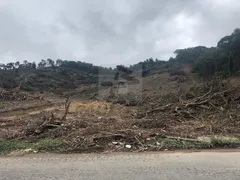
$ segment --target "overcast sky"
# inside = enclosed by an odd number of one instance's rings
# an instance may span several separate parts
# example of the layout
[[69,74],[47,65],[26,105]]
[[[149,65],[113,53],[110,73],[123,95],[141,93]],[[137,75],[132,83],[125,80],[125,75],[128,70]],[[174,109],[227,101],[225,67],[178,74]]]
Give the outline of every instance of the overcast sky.
[[76,60],[88,62],[99,65],[133,64],[150,57],[168,60],[172,53],[175,49],[188,47],[198,45],[215,46],[220,38],[228,34],[232,33],[235,28],[240,27],[240,4],[239,0],[0,0],[0,62],[18,61],[28,60],[37,62],[42,59],[50,58],[55,59],[60,58],[64,60]]

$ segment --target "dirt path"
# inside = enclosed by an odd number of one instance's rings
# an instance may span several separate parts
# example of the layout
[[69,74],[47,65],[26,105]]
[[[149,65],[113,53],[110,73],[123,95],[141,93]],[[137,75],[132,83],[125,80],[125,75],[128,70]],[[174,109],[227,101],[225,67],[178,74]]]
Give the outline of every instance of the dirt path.
[[45,104],[43,105],[30,107],[28,108],[22,108],[14,109],[9,111],[3,112],[1,113],[0,120],[12,120],[17,117],[19,118],[27,115],[32,115],[40,113],[42,111],[51,111],[55,109],[60,108],[60,106],[63,104]]
[[116,154],[106,155],[95,154],[85,155],[58,155],[46,154],[32,155],[21,157],[0,158],[0,180],[11,179],[16,179],[20,180],[27,179],[35,179],[39,180],[44,179],[76,180],[83,179],[91,180],[96,179],[103,180],[121,179],[125,180],[140,179],[146,179],[155,180],[159,179],[164,180],[193,180],[191,179],[201,180],[205,179],[212,180],[239,180],[240,174],[240,152],[202,152],[196,153],[173,153],[175,154],[165,153]]

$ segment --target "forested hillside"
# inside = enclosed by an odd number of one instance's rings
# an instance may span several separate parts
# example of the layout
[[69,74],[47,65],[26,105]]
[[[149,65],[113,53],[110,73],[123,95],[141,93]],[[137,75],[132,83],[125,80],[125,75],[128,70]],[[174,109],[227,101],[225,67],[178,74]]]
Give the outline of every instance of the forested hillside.
[[240,70],[240,29],[235,29],[233,33],[224,37],[218,42],[216,47],[206,48],[208,47],[200,46],[184,49],[179,49],[175,51],[176,55],[176,62],[185,63],[190,64],[193,68],[193,72],[196,72],[203,76],[210,76],[218,73],[226,77],[238,74]]
[[165,60],[160,61],[156,59],[155,61],[151,58],[130,67],[132,70],[139,66],[142,66],[143,72],[146,74],[150,73],[151,70],[157,70],[155,69],[161,70],[168,69],[168,71],[179,70],[179,69],[183,70],[183,67],[186,66],[191,67],[193,73],[197,73],[201,76],[205,76],[208,77],[213,75],[217,73],[218,74],[224,77],[229,77],[234,75],[238,75],[240,70],[240,29],[236,28],[232,34],[221,38],[216,47],[209,47],[201,46],[191,47],[184,49],[178,49],[174,51],[177,57],[173,58],[172,57],[167,61],[163,61]]
[[156,73],[162,73],[167,72],[173,74],[180,74],[186,72],[186,67],[192,72],[205,77],[210,77],[217,74],[224,78],[236,75],[238,75],[240,70],[240,29],[235,29],[233,33],[224,37],[218,42],[216,47],[210,47],[200,46],[183,49],[179,49],[175,50],[176,58],[171,57],[168,61],[155,59],[151,58],[128,67],[120,65],[115,68],[109,68],[98,66],[94,66],[93,64],[77,61],[73,61],[57,59],[55,62],[53,59],[41,60],[37,65],[37,63],[25,60],[23,63],[18,62],[10,62],[6,64],[0,64],[0,87],[5,88],[10,88],[21,87],[21,89],[30,91],[39,90],[46,90],[60,88],[74,88],[82,84],[89,84],[98,83],[99,75],[106,74],[113,74],[119,71],[129,74],[133,72],[141,71],[143,77]]

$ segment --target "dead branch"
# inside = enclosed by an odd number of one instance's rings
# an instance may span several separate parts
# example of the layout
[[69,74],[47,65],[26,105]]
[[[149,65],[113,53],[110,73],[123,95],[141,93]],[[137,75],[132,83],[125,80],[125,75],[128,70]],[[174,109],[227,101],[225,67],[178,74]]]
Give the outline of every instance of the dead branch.
[[227,106],[228,104],[228,100],[223,96],[225,95],[221,94],[220,95],[224,101]]
[[199,105],[200,108],[209,110],[210,109],[209,106],[203,105]]
[[144,150],[145,148],[145,147],[141,142],[135,135],[134,137],[142,147]]
[[220,109],[214,105],[214,104],[210,102],[209,104],[213,107],[218,110],[222,110]]
[[196,142],[200,142],[202,141],[197,139],[183,138],[170,136],[168,136],[165,138],[178,140],[187,141]]
[[71,100],[69,103],[69,96],[66,100],[65,105],[65,111],[63,117],[60,119],[63,121],[65,121],[68,113],[69,112],[69,108],[71,103]]
[[187,107],[192,106],[192,107],[201,105],[205,104],[209,102],[209,99],[196,103],[191,102],[193,103],[188,103],[184,106]]
[[177,97],[179,96],[175,96],[179,101],[181,104],[185,104],[185,101],[180,97],[182,96]]
[[44,127],[48,129],[52,128],[56,128],[60,127],[60,125],[50,124],[46,124]]
[[195,102],[196,102],[201,99],[205,97],[211,93],[212,91],[212,86],[209,91],[205,94],[204,95],[197,98],[196,98]]
[[167,108],[173,105],[171,104],[173,103],[169,104],[168,104],[164,106],[154,109],[147,111],[146,115],[147,114],[148,116],[148,114],[160,111],[165,111],[166,109]]
[[226,94],[224,93],[229,92],[228,88],[227,90],[226,90],[219,92],[214,93],[211,97],[212,98],[219,95]]
[[149,96],[150,95],[146,96],[142,99],[138,101],[136,106],[138,106],[143,103],[145,102],[145,101]]
[[196,98],[192,101],[191,102],[185,103],[184,102],[181,98],[180,100],[182,101],[179,101],[183,104],[185,104],[185,107],[194,106],[205,104],[207,101],[208,103],[208,99],[204,101],[200,102],[197,102],[200,100],[204,98],[209,95],[212,91],[212,87],[208,92],[201,96]]

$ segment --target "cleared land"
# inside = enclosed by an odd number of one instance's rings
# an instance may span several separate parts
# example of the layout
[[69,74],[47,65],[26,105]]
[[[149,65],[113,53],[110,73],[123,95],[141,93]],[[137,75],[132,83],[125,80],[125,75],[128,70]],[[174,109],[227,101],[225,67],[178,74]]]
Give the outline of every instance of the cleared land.
[[[154,74],[148,77],[132,82],[125,82],[123,86],[117,87],[105,87],[97,85],[81,86],[78,88],[64,92],[60,95],[47,93],[41,94],[34,93],[30,94],[22,91],[8,90],[1,89],[0,95],[1,99],[0,106],[0,147],[4,153],[18,149],[47,150],[77,152],[127,151],[135,151],[160,150],[206,148],[231,147],[239,147],[240,143],[239,137],[240,133],[240,93],[239,89],[240,83],[238,78],[232,78],[224,81],[216,79],[206,83],[192,74],[184,75],[170,75],[166,73]],[[52,148],[47,148],[48,144],[54,143],[55,140],[57,145]],[[113,96],[109,96],[110,90],[118,91]],[[44,138],[46,141],[43,146],[37,146]],[[70,97],[67,102],[65,97]],[[6,141],[12,145],[6,145]]]

